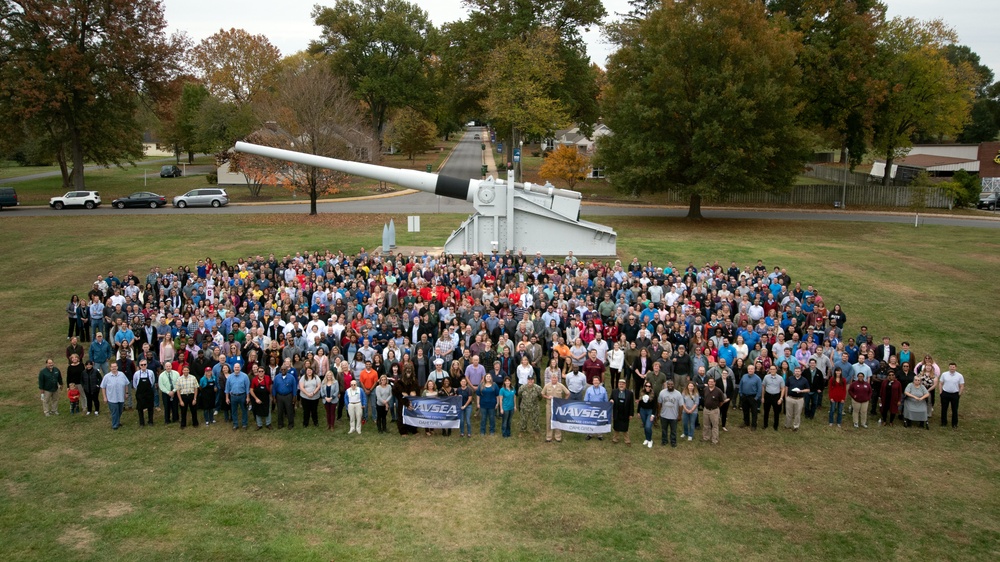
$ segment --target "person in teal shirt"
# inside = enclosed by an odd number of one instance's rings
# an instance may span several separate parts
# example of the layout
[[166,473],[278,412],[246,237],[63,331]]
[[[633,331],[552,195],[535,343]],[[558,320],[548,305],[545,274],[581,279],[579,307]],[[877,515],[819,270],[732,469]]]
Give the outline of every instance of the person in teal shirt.
[[504,378],[503,386],[499,392],[501,403],[501,431],[502,437],[507,438],[511,437],[511,424],[512,416],[516,409],[515,399],[516,393],[512,385],[512,381],[510,377]]

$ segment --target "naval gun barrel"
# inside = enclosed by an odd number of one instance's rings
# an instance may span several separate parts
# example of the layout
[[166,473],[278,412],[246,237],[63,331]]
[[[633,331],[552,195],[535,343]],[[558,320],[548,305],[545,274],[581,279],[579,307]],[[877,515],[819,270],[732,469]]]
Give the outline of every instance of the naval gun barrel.
[[340,172],[394,184],[446,197],[472,202],[480,180],[463,179],[437,174],[405,169],[399,169],[360,162],[348,161],[249,143],[240,141],[235,144],[236,151]]

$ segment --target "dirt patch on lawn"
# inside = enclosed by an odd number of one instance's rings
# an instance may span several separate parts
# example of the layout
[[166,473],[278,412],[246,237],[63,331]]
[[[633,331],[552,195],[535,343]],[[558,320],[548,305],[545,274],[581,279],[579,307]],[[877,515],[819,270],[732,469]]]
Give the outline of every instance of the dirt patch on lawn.
[[110,518],[114,518],[129,514],[134,511],[134,507],[130,504],[123,502],[115,502],[113,503],[107,504],[89,514],[91,517]]
[[73,525],[66,528],[60,535],[57,540],[62,546],[80,551],[89,551],[96,538],[95,533],[88,528],[77,525]]

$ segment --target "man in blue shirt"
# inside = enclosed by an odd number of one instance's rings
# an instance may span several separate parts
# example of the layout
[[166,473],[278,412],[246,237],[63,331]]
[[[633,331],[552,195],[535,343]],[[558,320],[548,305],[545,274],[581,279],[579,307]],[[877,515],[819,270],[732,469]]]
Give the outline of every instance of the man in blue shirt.
[[242,370],[240,364],[235,364],[233,375],[230,375],[226,382],[226,402],[231,408],[234,431],[239,429],[239,425],[240,419],[238,415],[240,410],[242,410],[242,426],[245,431],[248,427],[248,411],[250,380]]
[[737,353],[735,347],[731,345],[728,338],[724,338],[722,346],[717,351],[719,359],[725,359],[728,365],[734,365],[736,360]]
[[[607,390],[602,384],[600,378],[595,376],[592,380],[592,386],[587,387],[584,397],[585,402],[608,402],[609,400]],[[589,440],[594,436],[588,435],[586,440]],[[602,436],[598,434],[598,440],[603,440]]]
[[755,365],[750,364],[747,368],[747,373],[740,379],[739,386],[739,391],[744,421],[742,427],[750,427],[751,431],[755,431],[757,427],[758,408],[762,389],[761,379],[755,372]]
[[298,382],[296,375],[290,371],[290,362],[286,361],[272,382],[272,392],[275,397],[277,413],[277,418],[278,428],[281,429],[285,427],[285,419],[287,416],[288,422],[288,429],[291,430],[294,426],[294,400],[297,392]]
[[109,366],[111,371],[102,378],[100,386],[104,399],[110,410],[112,429],[117,430],[120,426],[121,416],[124,405],[126,389],[129,387],[129,381],[127,376],[122,372],[117,370],[117,363],[111,362]]
[[102,332],[98,331],[95,335],[94,340],[91,344],[89,351],[89,358],[102,373],[107,373],[109,370],[108,362],[112,355],[113,351],[111,345],[105,340]]

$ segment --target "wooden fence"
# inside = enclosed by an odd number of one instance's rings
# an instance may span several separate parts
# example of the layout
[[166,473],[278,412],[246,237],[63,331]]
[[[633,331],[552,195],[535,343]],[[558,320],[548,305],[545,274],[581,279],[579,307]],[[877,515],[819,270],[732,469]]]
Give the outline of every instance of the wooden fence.
[[[848,185],[846,191],[847,207],[856,207],[949,208],[953,200],[946,190],[938,188],[899,186],[861,185]],[[826,206],[833,207],[842,200],[844,189],[842,185],[827,185],[800,185],[792,187],[789,191],[777,193],[765,192],[732,193],[723,200],[728,203],[734,203],[756,205],[795,205]],[[689,199],[687,195],[670,190],[668,197],[669,203],[686,204]],[[705,204],[712,204],[711,200],[706,200]]]

